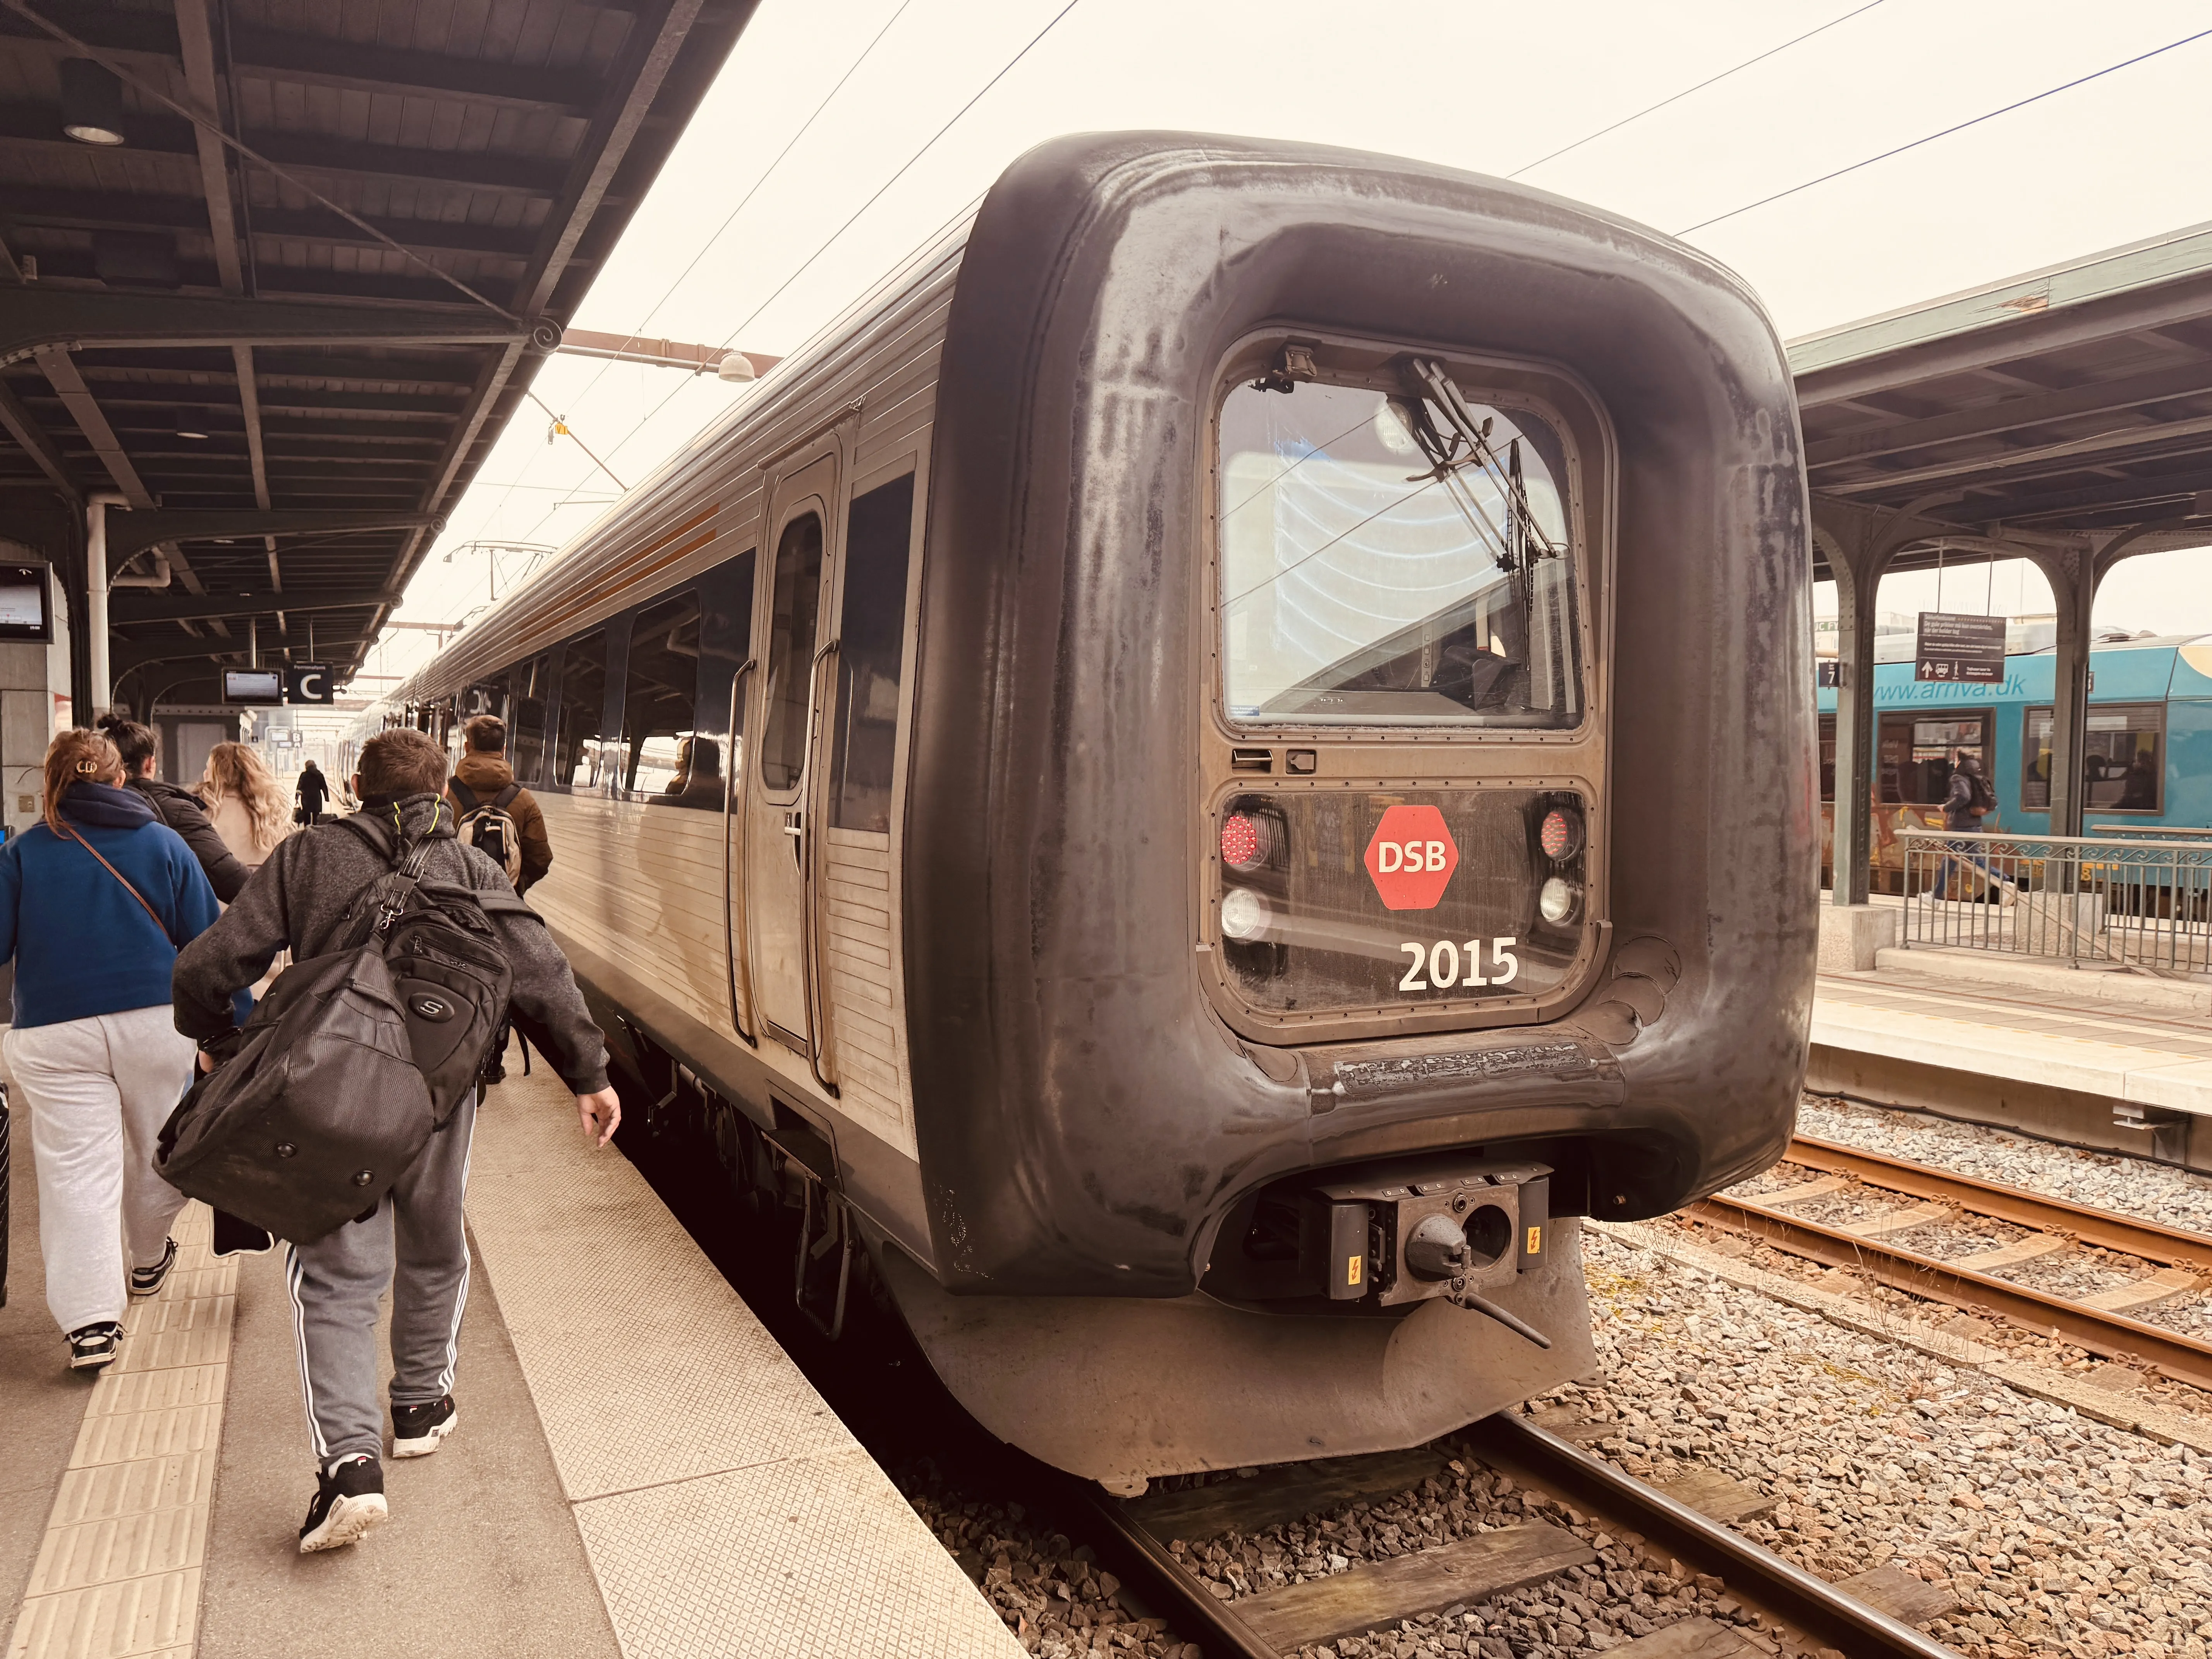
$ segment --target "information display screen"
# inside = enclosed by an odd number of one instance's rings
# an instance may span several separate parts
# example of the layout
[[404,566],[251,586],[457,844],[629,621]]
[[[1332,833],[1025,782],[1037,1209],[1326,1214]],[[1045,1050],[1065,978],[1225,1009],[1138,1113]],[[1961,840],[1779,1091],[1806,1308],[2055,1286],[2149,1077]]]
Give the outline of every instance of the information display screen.
[[47,567],[41,565],[0,564],[0,640],[46,641],[51,638],[48,593]]
[[280,669],[262,669],[224,670],[223,674],[223,696],[225,702],[258,705],[278,705],[283,702],[283,674]]

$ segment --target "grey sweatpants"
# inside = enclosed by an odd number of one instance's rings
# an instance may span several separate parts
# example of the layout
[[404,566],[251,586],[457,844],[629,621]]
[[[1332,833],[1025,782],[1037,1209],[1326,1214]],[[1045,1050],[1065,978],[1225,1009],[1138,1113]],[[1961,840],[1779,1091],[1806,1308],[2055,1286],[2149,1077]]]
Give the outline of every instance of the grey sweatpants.
[[392,1293],[391,1346],[394,1370],[390,1395],[394,1407],[428,1404],[451,1390],[470,1270],[463,1211],[476,1102],[471,1091],[368,1219],[349,1222],[313,1244],[289,1246],[286,1273],[293,1303],[304,1401],[316,1462],[322,1468],[357,1451],[382,1456],[383,1417],[378,1403],[375,1334],[380,1299],[388,1286]]

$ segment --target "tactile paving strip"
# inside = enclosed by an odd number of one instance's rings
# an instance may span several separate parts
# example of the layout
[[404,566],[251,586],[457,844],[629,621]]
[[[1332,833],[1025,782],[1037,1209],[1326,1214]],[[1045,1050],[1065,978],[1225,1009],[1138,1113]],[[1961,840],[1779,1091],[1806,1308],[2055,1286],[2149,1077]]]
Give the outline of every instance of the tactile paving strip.
[[624,1158],[583,1142],[569,1097],[550,1076],[502,1084],[479,1115],[471,1158],[470,1222],[626,1659],[685,1659],[693,1655],[965,1656],[1018,1659],[1021,1647],[898,1492]]
[[120,1356],[93,1384],[72,1458],[62,1478],[6,1659],[191,1659],[235,1301],[236,1265],[209,1255],[210,1212],[196,1202],[181,1213],[173,1231],[180,1255],[160,1296],[130,1305]]

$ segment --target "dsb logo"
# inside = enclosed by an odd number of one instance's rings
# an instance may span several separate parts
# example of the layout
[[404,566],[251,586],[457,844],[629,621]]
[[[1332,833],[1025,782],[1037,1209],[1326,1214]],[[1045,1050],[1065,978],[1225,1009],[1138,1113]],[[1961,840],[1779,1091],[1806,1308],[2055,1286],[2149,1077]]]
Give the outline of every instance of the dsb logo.
[[1376,870],[1381,874],[1427,871],[1443,872],[1448,870],[1446,842],[1431,840],[1404,842],[1377,842]]
[[1433,908],[1440,901],[1459,860],[1459,852],[1440,811],[1433,805],[1398,805],[1388,808],[1382,814],[1363,860],[1384,906],[1392,911]]

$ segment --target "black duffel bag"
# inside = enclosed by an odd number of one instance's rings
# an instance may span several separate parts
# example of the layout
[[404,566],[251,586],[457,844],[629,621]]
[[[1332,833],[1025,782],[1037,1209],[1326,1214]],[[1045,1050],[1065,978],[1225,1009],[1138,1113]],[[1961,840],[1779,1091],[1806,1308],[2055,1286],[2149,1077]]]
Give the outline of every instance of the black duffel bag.
[[163,1129],[155,1167],[178,1189],[293,1243],[309,1243],[374,1208],[469,1091],[507,1005],[512,973],[486,909],[530,913],[518,898],[421,881],[427,842],[401,847],[370,819],[342,820],[400,866],[368,886],[339,931],[344,946],[288,967],[255,1009],[221,1065],[199,1078]]
[[413,1059],[401,993],[376,942],[292,964],[254,1010],[228,1060],[198,1079],[163,1129],[155,1167],[179,1190],[295,1243],[312,1243],[374,1206],[425,1146],[436,1124],[428,1089]]

